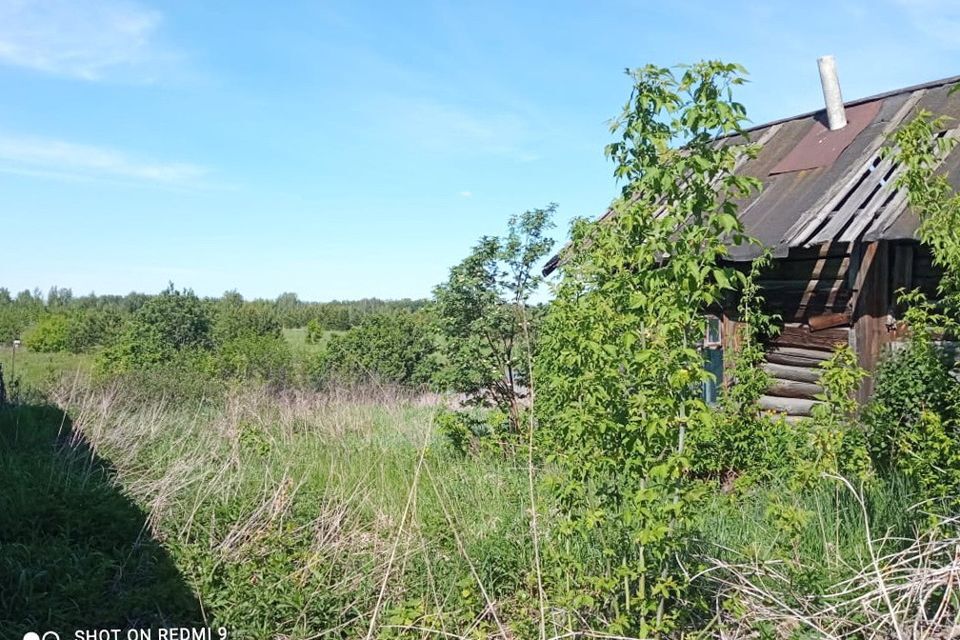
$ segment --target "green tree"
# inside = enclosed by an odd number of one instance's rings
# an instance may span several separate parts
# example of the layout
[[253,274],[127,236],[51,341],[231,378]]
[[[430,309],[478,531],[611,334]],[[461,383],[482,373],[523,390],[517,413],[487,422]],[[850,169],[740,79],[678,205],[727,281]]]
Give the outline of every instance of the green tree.
[[507,236],[501,237],[483,237],[463,261],[451,269],[448,280],[434,289],[434,310],[441,339],[442,366],[437,378],[443,386],[466,394],[474,403],[497,406],[510,416],[514,430],[518,428],[520,401],[525,397],[528,380],[528,344],[530,317],[529,300],[542,280],[535,268],[552,249],[554,241],[544,235],[551,227],[556,205],[551,204],[547,208],[530,210],[510,218]]
[[142,305],[133,315],[124,329],[110,346],[99,354],[97,362],[99,370],[107,372],[124,372],[172,362],[186,352],[208,351],[213,347],[211,318],[208,310],[201,300],[190,290],[179,291],[172,285]]
[[717,136],[740,133],[745,109],[732,99],[732,88],[744,82],[741,66],[710,61],[675,70],[650,66],[629,73],[635,84],[630,99],[611,129],[621,136],[606,149],[624,186],[611,215],[598,222],[577,221],[542,332],[537,371],[539,424],[557,472],[551,483],[565,519],[559,529],[556,563],[575,575],[572,584],[563,583],[572,606],[592,606],[598,618],[610,620],[610,632],[650,635],[670,630],[681,612],[675,605],[685,588],[685,574],[676,559],[691,521],[698,486],[689,477],[690,455],[686,442],[692,431],[712,422],[711,410],[700,396],[700,384],[708,377],[698,345],[703,335],[703,313],[746,280],[746,274],[720,265],[730,245],[746,242],[734,203],[758,187],[758,181],[734,173],[738,161],[753,147],[716,143]]

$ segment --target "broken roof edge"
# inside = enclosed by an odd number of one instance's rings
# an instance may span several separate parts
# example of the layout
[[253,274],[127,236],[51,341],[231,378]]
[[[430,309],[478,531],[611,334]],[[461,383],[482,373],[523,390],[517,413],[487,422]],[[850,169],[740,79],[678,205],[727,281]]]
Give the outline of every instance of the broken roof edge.
[[[956,84],[960,84],[960,74],[948,77],[929,81],[843,102],[845,108],[886,99],[894,96]],[[716,137],[716,141],[732,139],[737,137],[775,127],[783,124],[816,116],[825,112],[825,109],[821,108],[747,127]],[[546,262],[541,271],[544,276],[549,276],[564,262],[565,254],[571,248],[567,242],[563,247]],[[724,259],[733,262],[753,261],[760,254],[752,255],[752,250],[742,252],[733,252]],[[788,256],[791,246],[778,243],[768,248],[774,259],[781,259]],[[869,242],[880,239],[877,230],[871,229],[862,240]],[[611,215],[613,206],[609,206],[596,220],[602,220]],[[907,235],[895,233],[895,237],[884,239],[903,240],[911,239]],[[818,246],[827,242],[805,243],[805,247]]]

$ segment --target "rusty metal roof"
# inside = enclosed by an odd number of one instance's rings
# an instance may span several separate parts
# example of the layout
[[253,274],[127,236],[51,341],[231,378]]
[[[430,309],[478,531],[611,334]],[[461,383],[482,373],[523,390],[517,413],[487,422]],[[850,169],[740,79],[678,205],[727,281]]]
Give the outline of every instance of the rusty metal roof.
[[[761,145],[759,155],[742,163],[737,172],[761,179],[763,186],[758,193],[739,203],[739,217],[747,233],[771,250],[775,257],[784,257],[793,248],[809,247],[826,243],[908,239],[915,238],[918,222],[907,206],[906,196],[895,188],[894,183],[901,169],[890,159],[880,157],[891,133],[920,110],[960,119],[960,92],[951,95],[950,90],[960,82],[960,75],[845,103],[850,123],[843,129],[830,133],[824,125],[825,115],[822,110],[750,128],[746,132],[751,141]],[[955,149],[943,162],[940,168],[954,185],[960,185],[960,149]],[[756,246],[735,246],[730,248],[732,260],[751,260],[760,254]],[[561,259],[558,254],[545,266],[545,274],[555,269]],[[960,130],[951,128],[945,135],[957,136]],[[734,136],[730,142],[741,142],[745,136]]]

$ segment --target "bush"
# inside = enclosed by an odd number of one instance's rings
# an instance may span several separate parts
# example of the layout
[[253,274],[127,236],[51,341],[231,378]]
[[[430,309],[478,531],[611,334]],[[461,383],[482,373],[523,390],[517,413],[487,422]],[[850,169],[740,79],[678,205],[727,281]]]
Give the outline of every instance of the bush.
[[357,326],[342,334],[333,337],[320,361],[319,374],[324,380],[333,377],[352,382],[367,380],[378,380],[411,386],[424,385],[430,381],[435,369],[435,345],[429,322],[422,313],[390,313],[367,317]]
[[245,303],[241,300],[225,299],[215,307],[212,331],[212,341],[219,347],[237,339],[253,336],[281,338],[281,322],[275,309],[268,305],[256,302],[250,303]]
[[61,314],[46,316],[24,333],[23,340],[25,346],[34,351],[45,353],[66,351],[68,350],[70,330],[68,316]]
[[292,363],[292,354],[286,342],[278,335],[261,335],[250,333],[232,339],[218,346],[215,356],[218,364],[218,369],[222,377],[240,380],[256,379],[280,385],[284,385],[288,380]]
[[64,313],[57,313],[43,316],[28,330],[24,333],[23,339],[26,346],[34,351],[47,353],[58,352],[85,353],[101,345],[107,344],[119,333],[122,321],[121,316],[115,311],[87,309]]
[[113,343],[99,355],[96,365],[101,373],[119,373],[146,368],[174,361],[181,352],[209,350],[213,345],[211,319],[207,309],[192,291],[176,291],[172,285],[157,296],[152,298],[139,308]]
[[889,353],[876,371],[874,397],[864,414],[868,425],[871,451],[877,463],[887,469],[896,466],[899,449],[905,435],[913,431],[920,422],[924,412],[937,414],[949,422],[956,422],[960,401],[960,386],[952,376],[953,358],[945,350],[928,343],[910,342]]

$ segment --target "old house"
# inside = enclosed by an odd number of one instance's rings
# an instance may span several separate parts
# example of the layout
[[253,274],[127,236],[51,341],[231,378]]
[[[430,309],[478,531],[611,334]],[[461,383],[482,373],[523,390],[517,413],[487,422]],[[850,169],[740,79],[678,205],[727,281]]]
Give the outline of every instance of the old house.
[[[819,392],[819,364],[829,356],[837,342],[851,345],[865,370],[873,371],[886,345],[897,338],[898,303],[895,291],[902,287],[934,292],[938,280],[928,251],[916,241],[918,221],[907,205],[905,194],[894,185],[901,168],[880,154],[891,133],[921,110],[960,119],[960,92],[951,93],[960,76],[922,84],[843,103],[830,58],[821,59],[821,76],[827,108],[750,128],[749,138],[763,147],[756,158],[745,161],[738,171],[762,180],[763,190],[739,206],[739,216],[747,232],[771,251],[775,262],[762,276],[762,289],[768,311],[781,315],[783,330],[769,343],[765,366],[774,381],[761,401],[763,408],[793,416],[808,416]],[[721,372],[724,350],[734,349],[736,309],[726,308],[718,312],[705,344],[709,361]],[[960,150],[953,150],[940,165],[954,184],[960,184]],[[760,254],[758,247],[732,246],[730,260],[746,265]],[[869,379],[861,386],[860,399],[865,400],[873,390]],[[555,257],[544,270],[549,274],[559,263]],[[959,130],[951,128],[945,135],[954,136]]]

